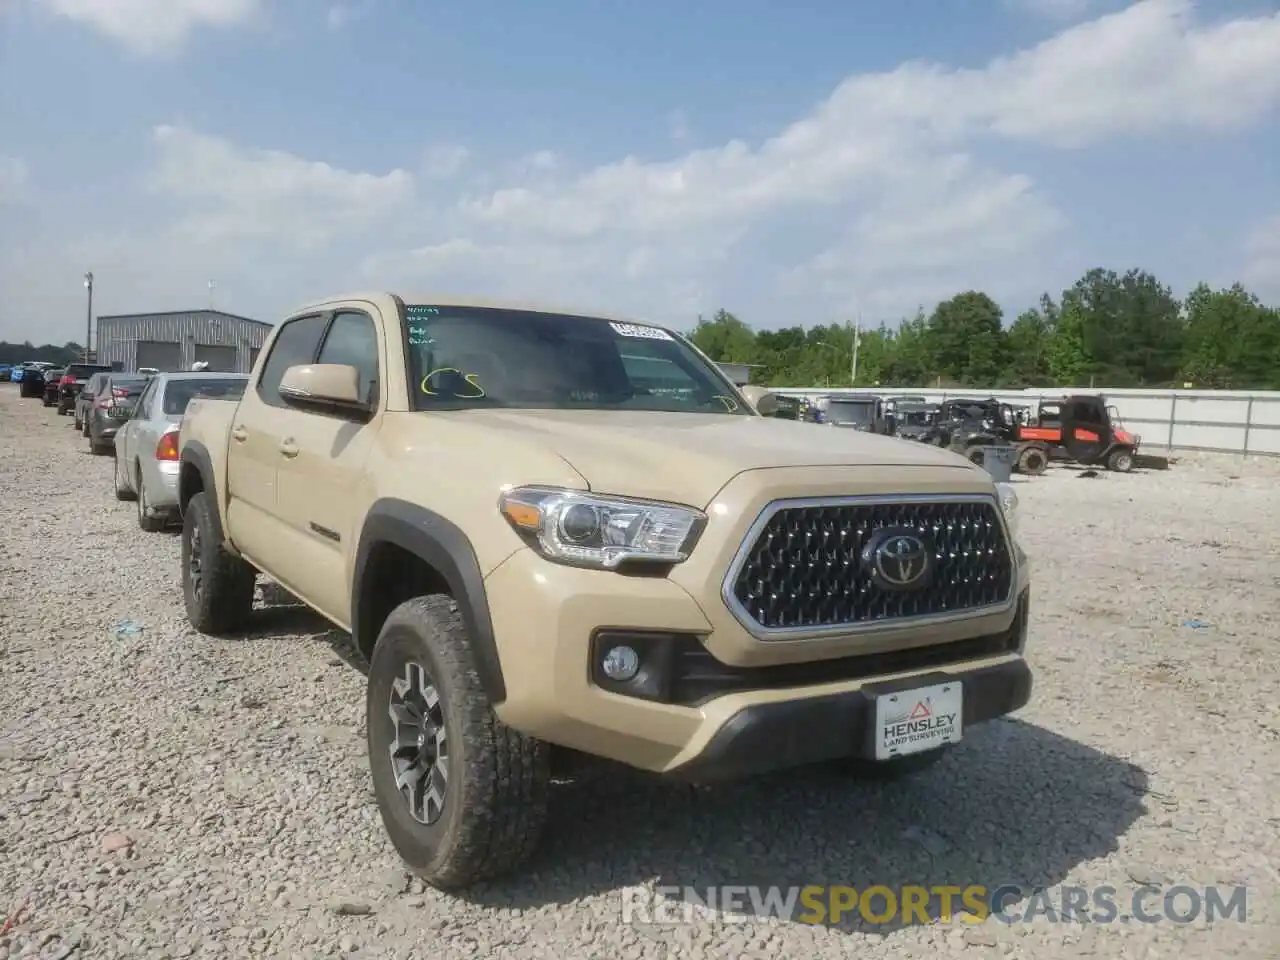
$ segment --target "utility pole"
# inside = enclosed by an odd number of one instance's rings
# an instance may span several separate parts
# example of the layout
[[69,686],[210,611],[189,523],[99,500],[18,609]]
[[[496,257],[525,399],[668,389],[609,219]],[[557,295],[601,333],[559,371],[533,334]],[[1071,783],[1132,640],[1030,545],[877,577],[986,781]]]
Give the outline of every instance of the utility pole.
[[84,362],[90,362],[92,329],[93,303],[93,272],[85,272],[84,279],[84,285],[87,291],[86,336],[84,351]]
[[208,283],[209,301],[209,306],[211,310],[214,309],[214,295],[215,281],[209,279]]
[[851,386],[856,385],[859,346],[860,344],[860,336],[861,316],[859,314],[853,325],[852,332],[851,365]]

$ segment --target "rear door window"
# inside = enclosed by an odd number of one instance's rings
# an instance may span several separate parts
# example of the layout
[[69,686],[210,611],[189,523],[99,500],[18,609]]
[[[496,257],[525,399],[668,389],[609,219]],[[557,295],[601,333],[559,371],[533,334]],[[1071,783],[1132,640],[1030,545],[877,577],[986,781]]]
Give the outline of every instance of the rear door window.
[[168,416],[183,415],[190,400],[198,397],[225,399],[239,399],[243,394],[247,383],[247,379],[202,379],[170,380],[163,394],[163,413]]

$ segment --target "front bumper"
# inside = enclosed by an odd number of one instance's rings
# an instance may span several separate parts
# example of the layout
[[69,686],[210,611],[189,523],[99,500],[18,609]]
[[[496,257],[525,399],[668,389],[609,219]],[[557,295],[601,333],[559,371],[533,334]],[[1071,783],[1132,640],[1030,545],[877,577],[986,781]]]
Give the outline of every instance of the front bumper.
[[[514,729],[559,745],[649,771],[695,780],[733,777],[844,756],[863,756],[870,749],[871,697],[899,680],[905,688],[930,685],[939,677],[964,682],[964,728],[1023,707],[1030,695],[1030,673],[1023,658],[1031,595],[1027,565],[1020,563],[1018,603],[1007,614],[961,624],[945,624],[888,639],[861,638],[855,650],[842,638],[764,645],[727,625],[715,631],[701,606],[680,585],[664,578],[628,578],[625,590],[619,590],[615,574],[551,565],[529,549],[521,549],[486,577],[486,593],[503,601],[490,607],[507,696],[495,709],[499,718]],[[604,648],[620,639],[636,648],[652,643],[637,683],[612,686],[596,667]],[[714,652],[727,644],[744,649],[786,646],[764,662],[733,663]]]
[[760,774],[787,767],[817,763],[847,757],[875,759],[875,700],[877,696],[949,681],[959,681],[963,687],[962,736],[974,725],[1006,715],[1026,705],[1031,695],[1032,675],[1024,659],[1019,658],[984,666],[948,672],[917,674],[905,679],[869,684],[857,690],[800,699],[756,704],[742,708],[719,729],[698,755],[666,772],[672,777],[697,782],[711,782]]

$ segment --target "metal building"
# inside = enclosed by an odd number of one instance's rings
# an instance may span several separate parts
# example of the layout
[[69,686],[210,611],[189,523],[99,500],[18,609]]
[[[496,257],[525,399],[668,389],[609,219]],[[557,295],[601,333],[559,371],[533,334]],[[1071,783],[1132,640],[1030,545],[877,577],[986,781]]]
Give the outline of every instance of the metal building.
[[166,372],[189,370],[197,361],[207,361],[209,371],[246,373],[250,371],[273,325],[212,309],[200,309],[191,311],[105,316],[97,317],[96,343],[98,362],[108,363],[125,372],[135,372],[144,366]]

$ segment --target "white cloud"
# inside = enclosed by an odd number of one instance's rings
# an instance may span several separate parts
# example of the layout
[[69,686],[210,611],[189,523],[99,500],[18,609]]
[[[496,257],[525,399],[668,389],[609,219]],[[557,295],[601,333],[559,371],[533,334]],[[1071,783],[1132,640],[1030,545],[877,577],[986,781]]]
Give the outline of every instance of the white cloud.
[[29,168],[24,160],[16,157],[0,156],[0,203],[12,203],[17,202],[25,198],[30,180]]
[[138,53],[151,55],[172,53],[183,47],[191,33],[202,27],[226,28],[247,23],[263,10],[263,0],[37,0],[52,12],[95,29]]
[[[1052,149],[1188,129],[1213,130],[1240,126],[1263,117],[1280,98],[1280,14],[1206,25],[1196,21],[1190,0],[1145,0],[1124,11],[1064,30],[1041,44],[971,70],[913,61],[889,72],[850,76],[817,109],[757,146],[738,140],[664,161],[630,157],[570,176],[513,179],[497,189],[462,199],[458,236],[496,238],[506,249],[521,244],[577,246],[587,241],[613,251],[614,275],[625,286],[627,257],[638,248],[658,251],[645,259],[651,269],[683,281],[698,268],[678,256],[662,254],[676,237],[682,254],[729,232],[748,237],[773,232],[778,218],[837,218],[844,226],[828,250],[807,264],[781,263],[776,273],[794,293],[806,279],[839,299],[856,296],[889,307],[896,290],[911,287],[910,278],[937,277],[942,266],[961,282],[992,264],[1035,254],[1037,244],[1067,224],[1028,176],[979,164],[972,154],[1003,138]],[[1009,271],[990,271],[1005,289],[1017,280],[1036,281]],[[900,224],[909,217],[928,225],[907,238]],[[808,233],[821,234],[820,221]]]
[[[453,292],[476,291],[606,307],[683,324],[725,302],[759,323],[811,322],[857,307],[871,323],[970,286],[1021,299],[1070,279],[1061,261],[1074,242],[1069,220],[1034,175],[1037,154],[1178,132],[1222,130],[1258,122],[1280,103],[1280,15],[1204,23],[1186,0],[1145,0],[1124,11],[1066,29],[1043,43],[970,69],[918,62],[847,78],[816,108],[761,143],[734,140],[712,148],[684,150],[657,131],[653,157],[630,156],[587,169],[565,154],[533,153],[512,161],[473,155],[461,146],[439,143],[416,155],[406,147],[405,169],[354,170],[282,149],[254,149],[183,126],[157,127],[148,194],[124,220],[101,213],[100,223],[126,223],[114,232],[67,226],[68,239],[0,254],[0,289],[20,291],[0,306],[6,315],[75,315],[76,278],[90,267],[101,277],[103,309],[162,309],[200,295],[212,275],[228,308],[267,316],[298,298],[363,284]],[[1276,276],[1279,225],[1250,247],[1254,276]],[[1024,145],[1016,165],[999,148],[1011,140]]]
[[411,201],[414,195],[414,177],[402,168],[383,174],[353,172],[277,150],[246,150],[222,139],[182,127],[161,125],[152,133],[159,157],[149,185],[153,191],[172,198],[191,210],[180,221],[180,233],[203,240],[269,236],[298,249],[310,249],[328,242],[335,234],[367,225]]
[[956,155],[918,162],[895,172],[897,184],[886,192],[883,200],[869,205],[837,243],[783,277],[782,289],[792,291],[820,289],[840,311],[867,310],[884,315],[976,285],[1013,289],[1009,276],[1032,276],[1036,260],[1043,260],[1041,242],[1065,229],[1068,221],[1023,175],[1007,175],[979,167],[969,156]]

